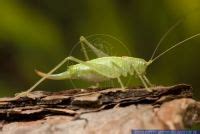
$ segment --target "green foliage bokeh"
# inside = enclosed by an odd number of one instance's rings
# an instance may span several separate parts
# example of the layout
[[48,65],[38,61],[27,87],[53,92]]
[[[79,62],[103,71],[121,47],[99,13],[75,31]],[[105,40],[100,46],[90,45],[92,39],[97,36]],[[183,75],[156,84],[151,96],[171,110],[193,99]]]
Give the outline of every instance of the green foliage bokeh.
[[[165,50],[175,43],[180,41],[194,34],[200,32],[200,2],[197,0],[153,0],[129,0],[125,1],[119,0],[108,0],[94,1],[90,0],[80,1],[72,1],[60,0],[56,1],[48,0],[31,0],[27,1],[23,0],[2,0],[0,3],[0,87],[0,96],[12,95],[17,92],[27,89],[40,78],[34,74],[34,69],[39,69],[46,72],[48,71],[69,54],[81,35],[85,36],[99,33],[113,35],[126,44],[133,57],[140,57],[148,60],[162,35],[175,23],[180,19],[184,18],[183,22],[165,39],[158,51],[157,54]],[[157,85],[170,85],[180,83],[187,83],[193,86],[196,98],[200,95],[200,91],[198,91],[200,71],[199,53],[200,47],[200,37],[187,42],[182,46],[171,51],[149,67],[147,71],[147,75],[152,82]],[[60,90],[72,88],[71,82],[67,81],[46,81],[40,85],[37,89],[44,90]],[[77,57],[82,57],[81,50],[73,55]],[[123,50],[114,46],[116,53]],[[64,71],[66,66],[59,70]]]

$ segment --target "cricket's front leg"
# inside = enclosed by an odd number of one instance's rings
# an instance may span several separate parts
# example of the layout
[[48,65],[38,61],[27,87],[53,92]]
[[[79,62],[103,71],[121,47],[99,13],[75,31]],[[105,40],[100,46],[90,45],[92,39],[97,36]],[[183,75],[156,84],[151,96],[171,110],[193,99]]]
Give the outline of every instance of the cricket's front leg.
[[143,76],[144,80],[145,80],[148,85],[148,86],[152,87],[153,85],[144,74]]
[[94,89],[99,88],[100,84],[101,83],[95,83],[95,84],[89,87],[90,88]]
[[152,92],[152,89],[149,88],[147,83],[145,79],[142,74],[139,73],[138,70],[134,68],[134,70],[136,73],[136,74],[139,78],[147,91]]

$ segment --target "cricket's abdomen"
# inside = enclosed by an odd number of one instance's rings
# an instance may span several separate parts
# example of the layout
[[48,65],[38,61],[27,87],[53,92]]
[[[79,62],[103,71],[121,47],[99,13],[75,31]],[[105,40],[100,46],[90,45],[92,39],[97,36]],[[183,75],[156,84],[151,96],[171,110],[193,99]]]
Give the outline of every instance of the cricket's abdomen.
[[94,71],[94,70],[87,66],[80,64],[76,64],[78,65],[73,65],[69,67],[68,72],[69,70],[72,79],[79,79],[92,82],[100,82],[108,80],[109,78],[102,75]]

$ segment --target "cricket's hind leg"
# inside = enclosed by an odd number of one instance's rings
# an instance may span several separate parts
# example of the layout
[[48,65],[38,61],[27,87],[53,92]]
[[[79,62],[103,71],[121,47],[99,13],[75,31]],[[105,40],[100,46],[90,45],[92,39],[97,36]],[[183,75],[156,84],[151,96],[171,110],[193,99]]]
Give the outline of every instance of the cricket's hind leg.
[[[97,57],[105,57],[110,56],[108,54],[97,48],[93,45],[83,36],[81,36],[80,39],[81,46],[84,54],[86,58],[86,60],[90,60],[89,59],[85,46],[86,45],[92,50]],[[119,85],[120,83],[121,88],[125,89],[125,87],[121,79],[120,78],[120,77],[117,78]],[[120,67],[113,63],[119,70],[120,68]],[[99,85],[98,82],[97,84]]]
[[50,75],[54,72],[64,64],[68,61],[70,60],[68,56],[67,58],[66,58],[63,60],[51,70],[46,74],[45,75],[44,77],[43,77],[38,81],[31,87],[27,90],[27,91],[16,94],[15,98],[18,98],[26,96],[32,91],[41,83],[46,79],[50,76],[48,75]]
[[[83,53],[86,60],[86,61],[90,60],[89,57],[89,56],[86,50],[86,46],[89,47],[92,51],[98,58],[108,56],[110,56],[101,50],[97,48],[91,43],[83,36],[80,37],[80,42]],[[98,83],[95,83],[95,85],[92,85],[91,88],[98,88],[100,85],[99,81]]]
[[89,61],[89,58],[85,48],[85,45],[87,45],[94,53],[97,57],[103,57],[110,56],[101,50],[97,48],[88,41],[85,37],[81,36],[80,39],[80,43],[83,51],[87,61],[88,59]]
[[89,56],[86,50],[85,44],[84,43],[81,39],[82,36],[81,35],[80,40],[81,48],[83,52],[84,56],[87,62],[88,60],[89,62]]

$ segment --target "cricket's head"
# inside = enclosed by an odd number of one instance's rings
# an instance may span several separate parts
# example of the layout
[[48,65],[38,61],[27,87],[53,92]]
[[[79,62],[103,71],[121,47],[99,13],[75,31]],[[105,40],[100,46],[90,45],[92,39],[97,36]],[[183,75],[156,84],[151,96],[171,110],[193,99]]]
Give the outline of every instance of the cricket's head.
[[148,67],[152,62],[153,64],[153,60],[150,59],[146,64]]
[[153,61],[151,60],[147,61],[143,60],[145,61],[141,62],[139,69],[140,68],[138,71],[143,74],[144,73],[145,74],[148,67]]
[[138,58],[130,57],[129,60],[130,58],[129,63],[130,61],[132,65],[136,71],[140,74],[145,74],[146,72],[146,70],[148,66],[150,63],[147,61],[141,58]]

